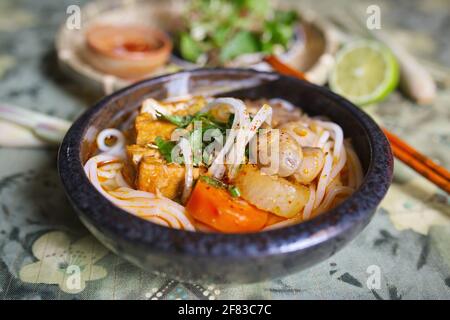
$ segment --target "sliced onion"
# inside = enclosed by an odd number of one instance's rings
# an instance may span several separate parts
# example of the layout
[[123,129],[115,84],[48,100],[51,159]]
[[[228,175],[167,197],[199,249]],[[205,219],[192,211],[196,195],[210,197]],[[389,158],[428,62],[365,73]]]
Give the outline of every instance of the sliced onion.
[[325,194],[326,188],[330,179],[330,174],[333,160],[333,156],[331,154],[327,154],[325,158],[325,163],[321,173],[320,176],[316,192],[316,197],[314,205],[314,208],[317,208],[320,204]]
[[332,136],[335,141],[333,154],[336,159],[339,155],[343,146],[343,137],[344,139],[343,131],[341,127],[335,123],[326,121],[316,120],[315,119],[315,123],[327,129],[332,130]]
[[232,180],[234,178],[238,169],[240,165],[243,161],[245,157],[245,150],[246,146],[254,136],[263,123],[267,123],[270,124],[272,119],[272,109],[269,105],[265,104],[259,109],[257,113],[254,117],[249,125],[248,129],[243,128],[239,128],[240,132],[237,137],[237,141],[233,149],[235,157],[234,162],[230,168],[230,172],[229,176]]
[[216,157],[213,161],[208,171],[211,175],[218,179],[222,178],[225,172],[224,159],[227,153],[229,152],[233,145],[238,132],[237,129],[247,128],[250,122],[250,118],[244,103],[240,100],[232,98],[219,98],[210,102],[203,110],[203,112],[208,112],[208,111],[221,105],[227,105],[232,107],[234,115],[233,123],[230,131],[223,147],[219,152]]
[[251,165],[243,165],[234,182],[240,191],[242,198],[262,210],[268,211],[285,218],[291,218],[300,213],[309,199],[309,190],[306,186],[294,184],[281,177],[275,176],[270,176],[263,173],[255,166]]

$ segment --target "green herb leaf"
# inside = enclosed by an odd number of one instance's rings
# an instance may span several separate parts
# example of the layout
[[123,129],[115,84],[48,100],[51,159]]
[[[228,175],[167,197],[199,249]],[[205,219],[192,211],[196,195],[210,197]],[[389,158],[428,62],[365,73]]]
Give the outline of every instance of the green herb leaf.
[[254,53],[260,51],[260,44],[258,39],[255,35],[250,32],[246,31],[240,31],[232,38],[226,43],[222,50],[220,54],[220,58],[222,62],[228,61],[233,59],[243,54],[250,53]]
[[266,16],[269,12],[271,6],[269,1],[267,0],[246,0],[246,6],[251,12],[255,13],[260,16]]
[[293,38],[294,32],[293,26],[280,23],[273,21],[268,21],[265,25],[265,32],[267,40],[263,45],[263,47],[267,53],[268,48],[272,49],[274,44],[280,44],[287,48],[289,41]]
[[288,11],[279,11],[281,10],[277,11],[276,10],[274,20],[280,23],[288,25],[292,25],[293,23],[297,22],[299,18],[297,12],[296,12],[292,10]]
[[227,129],[227,123],[223,123],[218,121],[208,112],[209,113],[197,113],[194,117],[194,121],[201,121],[202,123],[203,132],[207,131],[209,129],[219,129],[223,131]]
[[229,26],[225,25],[221,25],[216,29],[214,33],[211,34],[211,39],[214,43],[214,45],[218,47],[222,47],[225,43],[231,31],[231,29]]
[[180,53],[183,58],[187,60],[195,63],[203,53],[203,51],[198,43],[187,33],[183,32],[180,36],[180,42],[179,47]]
[[172,150],[175,146],[176,145],[175,142],[171,141],[167,141],[163,139],[159,136],[158,135],[155,139],[155,144],[158,148],[161,153],[167,162],[171,163],[172,161]]
[[164,115],[160,113],[157,113],[157,115],[158,119],[162,119],[170,122],[174,124],[178,127],[183,128],[187,127],[192,121],[194,118],[194,116],[188,115],[184,116],[176,115]]
[[[177,46],[185,59],[196,62],[201,54],[207,53],[209,66],[222,64],[242,54],[258,52],[271,53],[277,45],[282,45],[285,49],[293,35],[293,27],[298,18],[296,11],[273,10],[270,0],[191,0],[185,15],[185,29],[178,38]],[[266,27],[267,22],[273,23],[270,27]]]

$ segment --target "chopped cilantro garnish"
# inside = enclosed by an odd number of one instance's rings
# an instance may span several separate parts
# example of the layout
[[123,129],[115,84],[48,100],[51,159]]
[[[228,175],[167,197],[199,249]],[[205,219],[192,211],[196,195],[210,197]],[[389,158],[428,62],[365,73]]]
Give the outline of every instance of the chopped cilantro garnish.
[[200,180],[214,187],[219,188],[227,188],[227,185],[221,181],[215,178],[210,176],[203,175],[199,177],[199,181]]
[[229,185],[213,177],[204,175],[199,177],[199,181],[200,180],[216,188],[226,189],[230,194],[233,197],[240,197],[240,191],[237,187],[233,185]]
[[160,113],[157,113],[157,115],[158,119],[162,119],[172,123],[176,125],[177,127],[184,128],[188,126],[192,121],[194,117],[195,116],[189,115],[184,116],[176,115],[164,115]]
[[238,187],[234,186],[229,186],[228,190],[232,197],[240,197],[240,191]]

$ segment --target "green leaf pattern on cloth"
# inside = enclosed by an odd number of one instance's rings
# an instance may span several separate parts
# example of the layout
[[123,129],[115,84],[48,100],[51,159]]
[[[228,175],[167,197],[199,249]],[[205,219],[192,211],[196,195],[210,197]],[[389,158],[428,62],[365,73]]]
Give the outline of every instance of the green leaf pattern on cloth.
[[417,177],[402,185],[393,184],[381,205],[390,213],[390,218],[394,226],[400,231],[410,229],[424,235],[428,234],[430,227],[435,226],[450,226],[450,207],[448,201],[448,197],[438,193],[438,188],[422,177]]

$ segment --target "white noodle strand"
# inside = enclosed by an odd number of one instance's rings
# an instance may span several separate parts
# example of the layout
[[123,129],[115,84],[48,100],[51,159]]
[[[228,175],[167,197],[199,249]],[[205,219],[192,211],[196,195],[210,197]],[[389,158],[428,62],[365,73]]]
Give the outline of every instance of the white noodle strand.
[[[329,178],[333,179],[339,174],[345,165],[347,160],[347,156],[346,149],[344,146],[341,150],[341,152],[340,156],[337,160],[337,162],[335,166],[333,168],[331,172],[331,177]],[[336,160],[335,161],[336,163]]]
[[234,113],[234,117],[232,126],[230,130],[224,145],[217,155],[215,159],[213,160],[208,172],[218,179],[222,178],[222,177],[225,172],[224,160],[226,155],[232,147],[235,139],[239,130],[236,129],[246,129],[250,122],[250,118],[248,112],[246,111],[245,104],[240,100],[232,98],[218,98],[209,103],[203,110],[203,112],[207,112],[212,109],[223,105],[227,105],[233,108]]
[[354,189],[349,187],[343,186],[337,186],[330,190],[327,194],[321,204],[316,210],[315,214],[319,214],[329,209],[330,206],[335,199],[336,197],[344,195],[348,196],[352,194],[354,190]]
[[351,144],[347,144],[346,150],[347,148],[348,158],[349,158],[351,167],[353,170],[351,171],[353,174],[354,185],[351,187],[357,188],[361,185],[363,178],[363,173],[361,164],[358,157],[353,149],[350,145]]
[[[194,231],[195,229],[187,215],[183,206],[167,198],[161,197],[148,192],[131,189],[123,177],[121,171],[123,159],[119,156],[111,153],[111,148],[105,148],[102,144],[102,148],[107,151],[93,157],[86,162],[84,169],[91,182],[99,192],[114,204],[135,215],[156,223],[169,227]],[[101,139],[97,139],[100,143],[112,135],[111,129],[106,129],[105,133],[101,134]],[[100,181],[99,177],[107,180]],[[122,146],[122,153],[126,152]],[[114,134],[116,137],[120,136]]]
[[316,197],[314,205],[314,208],[317,208],[320,204],[325,194],[325,191],[329,181],[330,181],[330,174],[332,165],[333,157],[331,154],[327,154],[325,159],[325,163],[321,173],[320,176],[316,192]]
[[338,125],[334,123],[326,121],[315,120],[315,123],[326,129],[332,130],[332,134],[331,132],[332,137],[335,141],[334,149],[333,154],[337,158],[340,153],[340,151],[343,145],[343,132],[342,128]]

